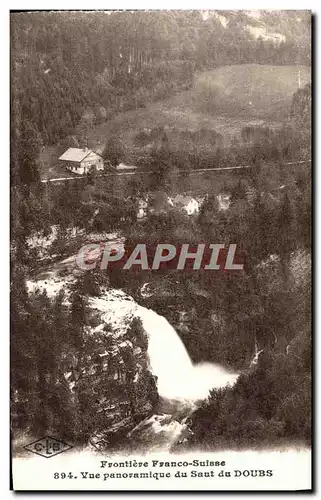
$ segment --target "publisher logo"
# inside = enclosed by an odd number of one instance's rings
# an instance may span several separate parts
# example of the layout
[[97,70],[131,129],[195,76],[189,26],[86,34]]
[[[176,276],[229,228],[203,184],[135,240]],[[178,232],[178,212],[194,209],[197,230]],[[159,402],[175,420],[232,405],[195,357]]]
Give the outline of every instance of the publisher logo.
[[39,455],[43,457],[48,458],[59,454],[68,450],[73,447],[62,441],[53,438],[48,436],[29,444],[24,447],[27,450],[31,452]]

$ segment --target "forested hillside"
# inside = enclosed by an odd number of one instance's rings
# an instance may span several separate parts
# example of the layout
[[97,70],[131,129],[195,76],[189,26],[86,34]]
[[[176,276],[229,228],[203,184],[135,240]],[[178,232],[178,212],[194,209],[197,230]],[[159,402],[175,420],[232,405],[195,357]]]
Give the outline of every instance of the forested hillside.
[[[84,132],[92,123],[107,119],[119,112],[144,106],[149,100],[161,99],[191,85],[193,73],[197,70],[211,69],[228,64],[239,64],[256,62],[262,64],[309,64],[309,24],[305,13],[298,14],[295,22],[300,28],[300,39],[294,36],[290,13],[280,25],[281,38],[276,40],[268,35],[272,16],[265,13],[259,21],[243,13],[225,13],[226,23],[213,14],[205,18],[200,11],[172,12],[134,12],[130,14],[122,12],[104,13],[76,13],[66,16],[62,13],[55,12],[12,14],[11,19],[12,108],[13,114],[12,126],[15,132],[28,125],[40,134],[39,139],[43,144],[54,144],[69,134],[80,124]],[[36,19],[37,29],[32,28]]]
[[[310,16],[304,11],[250,13],[223,11],[88,12],[56,12],[12,13],[11,18],[11,254],[12,410],[14,431],[58,435],[84,445],[93,434],[116,423],[118,440],[127,442],[126,432],[158,407],[157,382],[148,370],[148,339],[141,323],[135,322],[119,335],[113,317],[104,320],[108,308],[114,315],[130,300],[167,318],[195,363],[218,363],[241,375],[234,386],[212,391],[208,399],[184,423],[192,432],[185,446],[216,448],[290,442],[310,443],[311,427],[311,147]],[[167,271],[104,269],[81,272],[73,260],[83,244],[109,240],[132,251],[136,244],[172,242],[179,249],[184,242],[196,247],[200,242],[236,244],[245,269],[241,273]],[[41,183],[41,154],[54,149],[57,158],[66,148],[88,146],[88,140],[100,145],[107,172],[92,171],[77,180]],[[191,215],[172,200],[187,197],[198,204],[199,210]],[[117,175],[120,161],[133,166],[133,176]],[[221,198],[229,200],[222,209]]]

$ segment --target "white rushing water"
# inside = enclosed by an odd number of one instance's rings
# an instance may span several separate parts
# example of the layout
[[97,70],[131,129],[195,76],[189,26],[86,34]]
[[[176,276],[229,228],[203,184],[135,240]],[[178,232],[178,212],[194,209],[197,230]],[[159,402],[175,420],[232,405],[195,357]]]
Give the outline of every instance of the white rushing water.
[[[100,313],[101,323],[91,330],[92,335],[102,330],[106,324],[111,327],[112,335],[119,337],[119,343],[131,324],[134,317],[139,318],[148,337],[148,353],[151,371],[157,378],[158,393],[162,400],[162,406],[158,408],[159,414],[155,414],[139,423],[131,432],[131,438],[137,440],[137,445],[143,450],[169,451],[175,443],[184,442],[185,434],[189,432],[186,419],[196,408],[196,402],[207,397],[211,389],[234,384],[238,375],[227,371],[221,366],[208,363],[193,364],[185,347],[176,331],[165,318],[152,310],[137,304],[131,297],[121,290],[112,289],[102,293],[100,297],[89,297],[88,302],[89,307],[96,313]],[[56,269],[52,269],[35,282],[28,282],[29,291],[33,292],[37,288],[41,291],[46,290],[49,296],[55,296],[63,286],[68,288],[68,283],[65,277],[60,277]],[[73,282],[72,275],[68,277]],[[68,292],[65,300],[68,302]]]
[[152,373],[157,376],[158,393],[161,397],[169,399],[181,399],[193,401],[206,398],[210,390],[214,388],[220,388],[228,385],[232,385],[236,382],[238,375],[227,371],[219,365],[208,363],[193,364],[183,343],[175,330],[166,319],[152,310],[139,306],[136,314],[141,320],[149,339],[148,352]]
[[[234,384],[239,375],[229,372],[219,365],[208,363],[193,364],[185,347],[176,331],[165,318],[154,311],[139,305],[129,296],[121,290],[108,290],[99,297],[90,297],[89,302],[90,307],[102,313],[102,320],[111,326],[115,335],[121,334],[127,329],[133,317],[140,317],[143,327],[148,337],[148,351],[151,371],[157,378],[158,393],[162,398],[194,401],[206,398],[211,389]],[[27,283],[30,293],[37,288],[41,291],[46,290],[49,296],[55,296],[61,288],[74,279],[72,275],[67,278],[58,276],[57,269],[51,269],[43,278],[36,281]],[[59,264],[59,269],[63,263],[69,264],[70,258]]]

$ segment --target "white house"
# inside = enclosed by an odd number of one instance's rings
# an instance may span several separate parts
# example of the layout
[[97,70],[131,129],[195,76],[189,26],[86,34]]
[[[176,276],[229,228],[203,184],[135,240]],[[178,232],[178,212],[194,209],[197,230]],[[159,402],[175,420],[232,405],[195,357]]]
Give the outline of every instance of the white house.
[[137,218],[140,219],[141,219],[147,216],[148,203],[149,202],[143,199],[139,199],[138,201],[138,205]]
[[217,195],[218,205],[219,208],[217,209],[220,211],[225,211],[229,209],[230,208],[231,200],[231,194],[229,193],[219,193],[221,194]]
[[89,173],[92,169],[96,169],[98,171],[103,170],[104,166],[104,162],[101,155],[87,148],[82,149],[80,148],[70,148],[64,153],[59,157],[59,161],[68,169],[73,172],[79,174],[85,174]]
[[198,214],[200,208],[200,204],[197,200],[192,197],[188,195],[184,196],[186,195],[177,194],[171,201],[175,207],[176,206],[180,208],[184,211],[189,215]]

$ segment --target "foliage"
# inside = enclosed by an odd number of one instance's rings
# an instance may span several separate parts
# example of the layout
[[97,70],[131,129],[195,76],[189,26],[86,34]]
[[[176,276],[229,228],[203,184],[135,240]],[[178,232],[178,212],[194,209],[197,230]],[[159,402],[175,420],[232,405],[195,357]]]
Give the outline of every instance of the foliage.
[[[245,371],[233,388],[212,392],[209,399],[194,415],[191,422],[195,445],[256,444],[265,440],[298,439],[308,441],[310,436],[310,385],[311,355],[309,335],[310,315],[310,286],[307,270],[295,269],[295,255],[309,254],[311,246],[311,189],[308,169],[300,174],[285,168],[285,162],[310,157],[311,88],[307,86],[294,94],[289,121],[280,130],[248,126],[223,150],[222,135],[210,130],[176,132],[159,128],[136,133],[135,147],[145,149],[139,166],[151,172],[148,179],[140,172],[131,179],[130,196],[117,192],[109,178],[107,187],[94,176],[85,180],[54,186],[39,184],[39,153],[43,145],[58,144],[61,151],[84,143],[92,127],[122,111],[137,108],[191,86],[194,71],[225,65],[256,62],[277,64],[307,62],[307,45],[300,43],[300,53],[291,39],[276,47],[260,39],[250,43],[238,14],[226,30],[214,16],[205,22],[196,10],[185,13],[157,12],[114,13],[108,17],[97,13],[16,13],[12,14],[13,93],[12,97],[11,162],[11,234],[12,240],[11,335],[13,426],[46,432],[53,429],[62,437],[75,433],[79,439],[86,439],[93,425],[91,418],[100,405],[92,402],[90,384],[84,375],[79,382],[77,395],[71,388],[67,373],[79,375],[79,366],[95,348],[98,369],[104,371],[99,355],[108,335],[93,339],[83,334],[94,320],[88,312],[87,296],[98,296],[109,286],[125,286],[137,293],[145,275],[87,272],[80,275],[70,297],[70,307],[66,304],[63,293],[53,300],[39,292],[29,295],[26,288],[27,270],[40,263],[27,242],[36,231],[46,236],[54,224],[58,226],[58,236],[52,250],[61,255],[67,250],[69,228],[83,228],[87,231],[124,230],[127,249],[142,241],[176,244],[207,242],[236,243],[245,265],[243,274],[219,273],[164,272],[160,281],[169,287],[166,295],[159,285],[152,306],[169,315],[187,308],[187,328],[177,328],[194,361],[212,361]],[[234,166],[247,163],[251,168],[233,178],[234,186],[223,189],[232,196],[229,210],[221,210],[215,193],[209,193],[197,218],[168,207],[173,171],[181,172],[181,181],[192,169]],[[120,357],[127,367],[123,389],[133,415],[138,418],[142,396],[148,392],[156,399],[154,380],[141,378],[134,394],[133,389],[136,358],[128,343],[144,354],[148,344],[140,323],[133,322]],[[125,160],[128,152],[118,135],[107,139],[104,156],[113,166]],[[138,196],[151,192],[148,218],[137,223]],[[215,114],[219,101],[205,84],[203,91],[205,101]],[[267,179],[276,172],[283,185],[271,190]],[[264,350],[256,367],[249,368],[254,352]],[[106,398],[114,388],[106,384]],[[40,29],[32,30],[35,18]]]
[[[310,368],[297,362],[299,356],[301,360],[305,349],[310,350],[310,337],[305,336],[300,350],[294,353],[290,349],[287,354],[277,349],[263,354],[257,368],[245,374],[240,376],[234,387],[212,391],[208,399],[194,414],[191,420],[191,429],[193,433],[192,444],[197,446],[201,445],[210,448],[231,446],[235,447],[262,446],[273,443],[282,442],[287,443],[292,440],[305,442],[310,446],[311,434],[311,403]],[[298,341],[296,336],[294,342]]]
[[120,162],[124,160],[126,153],[125,145],[123,143],[117,136],[112,136],[108,138],[108,139],[104,149],[103,154],[104,159],[109,161],[112,166],[117,166]]
[[[247,29],[249,19],[245,20],[240,12],[236,17],[226,11],[225,16],[230,17],[227,28],[223,28],[219,20],[213,15],[204,20],[200,11],[138,12],[114,12],[110,15],[77,12],[67,14],[58,12],[16,13],[11,14],[13,80],[13,105],[14,127],[28,120],[32,127],[39,130],[44,144],[54,144],[69,134],[81,123],[82,133],[86,134],[86,127],[124,110],[146,105],[150,100],[163,99],[178,90],[191,87],[194,70],[209,69],[230,64],[240,64],[257,62],[261,64],[306,64],[309,59],[309,24],[306,18],[302,18],[300,38],[289,32],[287,40],[279,45],[260,39],[254,41]],[[264,12],[265,22],[275,24],[276,20]],[[292,27],[291,16],[289,12],[288,23]],[[31,28],[36,24],[41,27],[36,30]]]

